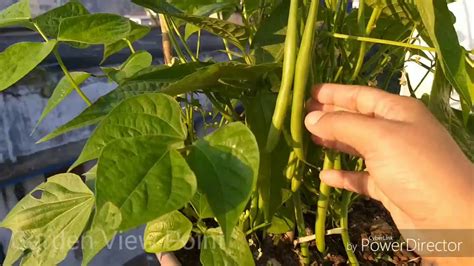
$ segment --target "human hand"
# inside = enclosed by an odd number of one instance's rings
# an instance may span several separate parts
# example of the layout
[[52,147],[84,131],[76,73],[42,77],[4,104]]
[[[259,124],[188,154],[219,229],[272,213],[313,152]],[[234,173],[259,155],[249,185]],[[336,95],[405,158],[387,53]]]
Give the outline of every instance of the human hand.
[[398,228],[403,229],[474,229],[473,209],[474,181],[474,166],[466,157],[447,131],[420,101],[412,98],[399,96],[369,87],[332,84],[323,84],[313,87],[312,97],[307,104],[308,114],[305,120],[306,127],[312,134],[313,141],[323,146],[363,157],[367,167],[365,172],[326,170],[320,173],[321,180],[331,186],[345,189],[366,195],[380,201],[390,212]]

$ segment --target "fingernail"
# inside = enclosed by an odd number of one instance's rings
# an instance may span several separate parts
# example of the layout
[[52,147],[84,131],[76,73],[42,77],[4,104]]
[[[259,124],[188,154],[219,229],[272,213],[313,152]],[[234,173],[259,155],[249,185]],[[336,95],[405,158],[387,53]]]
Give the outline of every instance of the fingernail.
[[316,125],[318,121],[319,121],[321,117],[324,113],[325,112],[319,111],[313,111],[307,115],[305,119],[305,123],[307,127]]

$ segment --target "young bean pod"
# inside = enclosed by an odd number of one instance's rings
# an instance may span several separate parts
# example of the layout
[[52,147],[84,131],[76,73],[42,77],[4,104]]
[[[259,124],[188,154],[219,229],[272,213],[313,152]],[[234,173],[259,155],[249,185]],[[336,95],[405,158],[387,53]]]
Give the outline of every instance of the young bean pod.
[[314,41],[316,21],[319,5],[319,0],[312,0],[310,6],[309,12],[297,58],[294,81],[291,117],[291,135],[293,139],[294,150],[296,155],[300,160],[304,161],[303,134],[303,114],[306,91],[306,87],[312,58],[312,50]]
[[[316,220],[315,229],[316,245],[319,252],[324,253],[325,249],[326,219],[327,211],[329,204],[330,197],[332,188],[326,184],[321,182],[319,191],[320,193],[317,204],[317,216]],[[331,151],[327,151],[325,154],[325,157],[323,165],[323,170],[331,170],[329,169],[340,170],[341,168],[341,159],[340,154],[335,154]]]
[[273,151],[279,141],[282,128],[290,100],[290,94],[293,83],[297,50],[298,28],[297,30],[298,10],[298,0],[291,0],[284,49],[283,71],[281,83],[272,119],[272,124],[268,133],[266,147],[266,151],[269,152]]

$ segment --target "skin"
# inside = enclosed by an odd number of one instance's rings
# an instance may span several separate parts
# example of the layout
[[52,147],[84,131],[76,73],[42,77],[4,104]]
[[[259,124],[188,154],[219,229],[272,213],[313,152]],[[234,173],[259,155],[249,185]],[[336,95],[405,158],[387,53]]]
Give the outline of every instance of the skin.
[[[311,99],[307,103],[308,114],[305,120],[306,127],[311,132],[313,141],[317,144],[351,154],[360,156],[365,159],[366,167],[365,172],[357,172],[330,170],[321,171],[320,176],[321,180],[331,186],[363,194],[381,202],[390,212],[399,229],[474,229],[474,166],[461,150],[447,131],[420,101],[413,98],[400,96],[369,87],[332,84],[321,84],[313,87]],[[444,264],[474,262],[472,258],[423,258],[423,264]]]

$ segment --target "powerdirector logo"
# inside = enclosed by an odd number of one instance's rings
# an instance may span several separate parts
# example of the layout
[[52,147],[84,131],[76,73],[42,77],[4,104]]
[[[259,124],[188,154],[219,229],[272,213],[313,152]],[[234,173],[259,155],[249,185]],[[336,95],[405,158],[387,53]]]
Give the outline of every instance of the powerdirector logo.
[[355,251],[378,253],[396,252],[405,251],[414,252],[423,257],[474,257],[474,230],[470,229],[426,229],[424,230],[399,230],[403,238],[399,238],[391,235],[372,235],[362,239],[359,243],[349,243],[346,248]]

